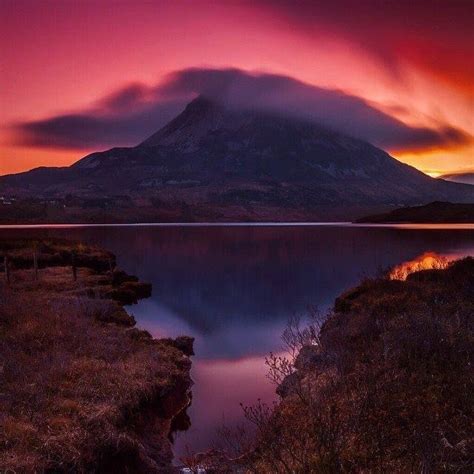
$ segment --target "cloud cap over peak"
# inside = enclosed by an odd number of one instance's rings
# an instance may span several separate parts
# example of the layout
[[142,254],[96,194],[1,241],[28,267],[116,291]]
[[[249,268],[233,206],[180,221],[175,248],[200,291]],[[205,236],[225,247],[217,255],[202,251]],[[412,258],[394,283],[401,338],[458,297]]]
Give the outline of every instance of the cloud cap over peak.
[[113,146],[129,146],[137,144],[163,126],[183,109],[188,102],[198,95],[203,95],[233,108],[258,110],[273,112],[311,121],[346,134],[360,138],[390,150],[410,150],[458,146],[471,142],[471,137],[461,130],[442,124],[438,127],[412,127],[381,111],[361,98],[338,90],[321,88],[301,82],[291,77],[265,73],[252,73],[238,69],[189,68],[170,73],[165,80],[152,86],[140,83],[127,84],[101,99],[92,107],[70,113],[14,124],[13,128],[18,143],[53,148],[80,149],[101,149]]

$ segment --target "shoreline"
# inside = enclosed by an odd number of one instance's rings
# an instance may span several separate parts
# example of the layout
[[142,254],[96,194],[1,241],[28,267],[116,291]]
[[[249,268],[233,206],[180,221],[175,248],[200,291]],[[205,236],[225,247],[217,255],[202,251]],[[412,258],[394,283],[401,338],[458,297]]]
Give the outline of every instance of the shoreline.
[[341,222],[263,222],[259,223],[251,222],[228,222],[224,223],[202,222],[188,222],[182,223],[178,222],[168,223],[151,222],[147,223],[108,223],[104,224],[72,223],[49,223],[27,224],[0,224],[0,230],[29,229],[58,229],[81,228],[109,228],[132,227],[342,227],[365,228],[387,228],[410,229],[416,228],[425,229],[440,229],[467,230],[474,229],[474,222],[470,223],[438,223],[414,222],[370,223],[339,221]]
[[193,339],[185,336],[174,339],[153,339],[147,331],[136,328],[135,320],[123,307],[151,295],[151,285],[115,268],[115,255],[98,248],[56,239],[36,242],[32,240],[0,241],[0,266],[4,271],[5,254],[8,272],[1,271],[0,288],[0,322],[2,359],[7,361],[2,368],[1,430],[5,437],[0,436],[0,465],[7,469],[44,470],[125,469],[152,472],[174,472],[172,446],[173,433],[188,428],[190,423],[186,410],[191,402],[190,357],[193,353]]

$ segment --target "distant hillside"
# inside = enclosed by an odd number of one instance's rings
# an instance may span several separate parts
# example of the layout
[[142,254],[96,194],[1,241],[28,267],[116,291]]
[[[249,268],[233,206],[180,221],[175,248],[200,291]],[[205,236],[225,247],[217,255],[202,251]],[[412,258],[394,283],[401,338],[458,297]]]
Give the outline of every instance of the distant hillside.
[[[396,160],[382,150],[368,143],[307,122],[262,112],[231,110],[218,103],[200,97],[191,102],[180,115],[138,146],[130,148],[118,148],[91,154],[67,168],[43,168],[0,178],[0,194],[26,199],[57,201],[60,209],[46,219],[84,219],[85,215],[92,220],[159,221],[209,220],[213,221],[330,220],[353,217],[364,212],[376,212],[394,205],[411,205],[437,200],[474,202],[474,187],[432,179],[415,169]],[[117,196],[129,200],[125,209],[118,211]],[[78,204],[74,213],[70,212],[66,198]],[[100,204],[95,215],[91,210],[94,202]],[[108,202],[105,216],[104,201]]]
[[446,174],[438,177],[441,179],[448,181],[467,184],[474,185],[474,172],[466,172],[464,173],[458,173]]
[[474,203],[460,203],[438,202],[433,202],[429,204],[421,206],[400,208],[387,213],[369,216],[359,219],[355,222],[362,223],[474,223]]

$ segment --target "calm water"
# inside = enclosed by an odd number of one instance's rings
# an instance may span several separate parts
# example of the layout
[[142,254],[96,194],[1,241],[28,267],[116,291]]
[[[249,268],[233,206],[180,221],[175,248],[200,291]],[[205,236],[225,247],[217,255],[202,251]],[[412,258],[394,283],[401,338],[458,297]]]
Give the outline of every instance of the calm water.
[[224,422],[229,426],[242,420],[240,403],[249,404],[260,398],[269,401],[274,398],[274,388],[265,377],[264,357],[271,351],[279,351],[282,347],[280,335],[290,316],[304,313],[308,305],[315,305],[324,310],[330,306],[336,296],[366,276],[373,276],[383,269],[415,258],[428,251],[450,256],[474,255],[474,226],[410,226],[358,227],[347,225],[299,226],[144,226],[0,229],[0,236],[68,237],[104,246],[116,254],[121,268],[153,284],[153,296],[130,309],[141,326],[157,336],[193,335],[196,339],[193,366],[193,404],[189,411],[192,421],[192,429],[177,438],[176,451],[178,456],[188,448],[194,451],[208,447],[215,436],[216,428]]

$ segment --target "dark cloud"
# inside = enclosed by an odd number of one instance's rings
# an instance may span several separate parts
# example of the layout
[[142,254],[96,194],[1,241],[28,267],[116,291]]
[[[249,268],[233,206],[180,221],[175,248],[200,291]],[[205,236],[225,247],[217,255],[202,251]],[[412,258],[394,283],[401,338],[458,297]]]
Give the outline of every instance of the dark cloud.
[[471,138],[461,131],[445,125],[436,128],[410,127],[375,108],[361,98],[336,90],[325,89],[302,83],[290,77],[272,74],[253,74],[237,69],[207,69],[191,68],[172,73],[163,82],[151,87],[140,84],[130,84],[99,101],[94,108],[84,112],[55,116],[42,120],[20,123],[15,126],[19,140],[24,143],[40,146],[87,149],[136,144],[157,130],[183,109],[187,102],[198,95],[203,95],[220,101],[233,108],[264,110],[310,120],[347,134],[361,138],[388,149],[412,149],[453,145],[467,142]]
[[29,121],[17,124],[13,127],[18,143],[49,148],[57,148],[86,150],[101,149],[117,146],[129,146],[134,145],[154,132],[181,111],[185,105],[184,101],[165,101],[153,102],[145,104],[131,100],[125,88],[123,96],[121,91],[100,102],[104,108],[95,108],[89,111],[55,116],[43,120]]
[[134,108],[146,101],[150,93],[150,88],[140,83],[131,83],[103,98],[99,103],[99,108],[104,108],[111,111],[119,109]]
[[196,94],[201,94],[216,98],[231,107],[268,110],[313,121],[339,131],[365,140],[388,149],[413,149],[458,144],[468,141],[469,137],[463,132],[452,127],[443,125],[435,129],[409,126],[375,108],[361,98],[347,94],[342,91],[321,88],[306,84],[289,77],[272,74],[250,74],[237,69],[215,70],[191,68],[171,74],[167,81],[159,88],[162,93],[174,96]]

